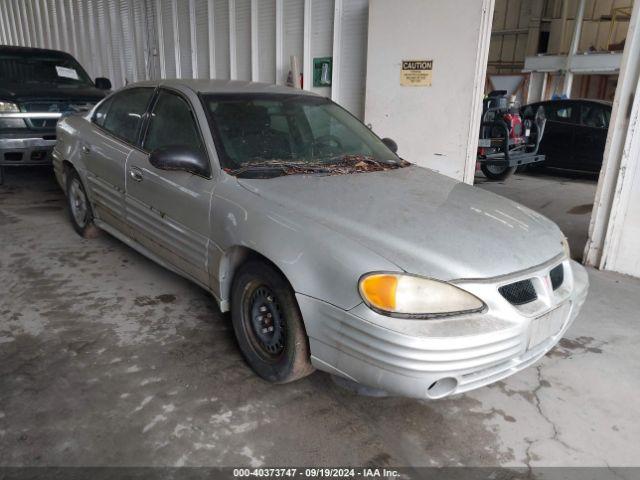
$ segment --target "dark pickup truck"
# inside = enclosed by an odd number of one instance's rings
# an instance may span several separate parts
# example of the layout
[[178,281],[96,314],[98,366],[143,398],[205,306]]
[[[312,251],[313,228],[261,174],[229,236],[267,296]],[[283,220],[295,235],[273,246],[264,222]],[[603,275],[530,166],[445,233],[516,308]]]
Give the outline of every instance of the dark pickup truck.
[[56,139],[55,127],[58,120],[63,115],[87,110],[104,97],[111,88],[111,82],[105,78],[98,78],[93,82],[78,62],[68,53],[52,50],[11,46],[0,46],[0,183],[2,183],[4,167],[19,165],[42,165],[51,163],[51,152]]

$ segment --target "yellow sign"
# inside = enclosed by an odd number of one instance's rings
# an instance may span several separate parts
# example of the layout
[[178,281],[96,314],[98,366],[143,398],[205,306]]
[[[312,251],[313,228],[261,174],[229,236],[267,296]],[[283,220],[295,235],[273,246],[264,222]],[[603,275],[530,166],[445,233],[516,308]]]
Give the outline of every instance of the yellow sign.
[[403,60],[401,67],[400,84],[403,86],[431,86],[432,82],[432,78],[433,60]]

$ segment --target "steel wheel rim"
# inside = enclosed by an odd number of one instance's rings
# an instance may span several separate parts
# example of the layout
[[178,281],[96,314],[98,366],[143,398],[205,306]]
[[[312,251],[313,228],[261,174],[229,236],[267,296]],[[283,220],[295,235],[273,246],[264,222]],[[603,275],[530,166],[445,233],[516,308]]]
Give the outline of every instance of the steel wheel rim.
[[286,333],[285,320],[278,299],[270,288],[264,285],[259,285],[250,292],[246,299],[245,318],[245,323],[254,351],[263,359],[270,362],[276,361],[283,355],[286,345]]
[[500,174],[504,172],[506,168],[495,165],[491,165],[487,164],[486,167],[486,168],[490,173],[495,174]]
[[86,225],[88,210],[86,197],[78,180],[73,178],[70,187],[69,195],[71,212],[78,226],[82,228]]

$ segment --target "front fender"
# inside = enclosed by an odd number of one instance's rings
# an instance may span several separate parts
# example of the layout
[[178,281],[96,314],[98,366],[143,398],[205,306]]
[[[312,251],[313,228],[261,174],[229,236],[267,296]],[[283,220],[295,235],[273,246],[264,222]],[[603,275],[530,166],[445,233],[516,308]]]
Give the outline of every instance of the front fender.
[[295,292],[322,300],[344,309],[350,309],[362,302],[358,289],[358,281],[361,275],[370,271],[390,270],[401,271],[397,266],[360,244],[341,234],[272,203],[247,190],[237,183],[234,177],[224,176],[214,193],[212,238],[220,248],[220,256],[212,266],[214,272],[218,272],[218,295],[223,311],[228,304],[233,273],[247,252],[253,251],[268,259],[280,269],[291,284]]

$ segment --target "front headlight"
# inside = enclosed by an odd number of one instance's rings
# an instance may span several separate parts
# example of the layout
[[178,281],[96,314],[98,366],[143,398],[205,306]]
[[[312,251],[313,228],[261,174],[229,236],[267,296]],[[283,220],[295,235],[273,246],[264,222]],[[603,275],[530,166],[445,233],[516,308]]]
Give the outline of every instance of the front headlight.
[[359,290],[363,299],[368,306],[377,311],[394,316],[414,318],[425,318],[481,311],[485,306],[482,301],[470,293],[449,283],[405,274],[391,273],[370,273],[361,278],[359,284]]
[[15,103],[0,101],[0,113],[16,113],[20,111],[18,107]]

